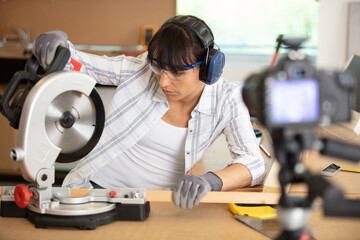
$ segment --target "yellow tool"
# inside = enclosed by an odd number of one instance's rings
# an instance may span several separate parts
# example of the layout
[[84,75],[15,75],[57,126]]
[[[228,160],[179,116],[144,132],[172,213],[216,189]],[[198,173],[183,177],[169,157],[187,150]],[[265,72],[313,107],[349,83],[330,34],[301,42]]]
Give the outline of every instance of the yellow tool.
[[360,169],[358,168],[345,167],[341,167],[341,171],[345,171],[352,172],[360,173]]
[[233,203],[230,203],[229,206],[230,210],[233,214],[244,215],[255,218],[262,219],[262,220],[267,219],[273,219],[277,217],[276,209],[270,206],[239,206]]
[[277,217],[276,210],[270,206],[266,205],[261,206],[240,206],[232,203],[229,204],[230,210],[234,215],[235,219],[239,220],[239,221],[271,239],[275,239],[280,234],[282,230],[282,226]]

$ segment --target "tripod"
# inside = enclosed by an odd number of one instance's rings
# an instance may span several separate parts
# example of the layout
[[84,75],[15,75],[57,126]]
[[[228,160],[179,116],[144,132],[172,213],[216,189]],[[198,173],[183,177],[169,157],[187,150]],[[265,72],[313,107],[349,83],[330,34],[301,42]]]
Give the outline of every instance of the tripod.
[[[281,188],[281,196],[279,202],[278,213],[280,221],[283,226],[283,232],[276,238],[280,240],[287,239],[312,239],[310,230],[305,227],[304,223],[310,216],[312,205],[316,197],[322,197],[324,201],[324,215],[339,216],[360,217],[360,201],[345,199],[342,190],[332,184],[320,175],[311,174],[305,167],[301,161],[301,155],[303,151],[312,149],[314,141],[314,137],[311,129],[307,130],[302,129],[299,131],[292,129],[276,129],[271,132],[273,140],[276,157],[280,164],[279,180]],[[327,139],[321,139],[322,146],[320,150],[320,154],[328,155],[354,161],[358,158],[360,150],[359,146],[347,144]],[[286,186],[291,183],[305,183],[308,188],[308,194],[304,197],[300,197],[290,196],[286,191]],[[342,151],[346,147],[348,151]]]

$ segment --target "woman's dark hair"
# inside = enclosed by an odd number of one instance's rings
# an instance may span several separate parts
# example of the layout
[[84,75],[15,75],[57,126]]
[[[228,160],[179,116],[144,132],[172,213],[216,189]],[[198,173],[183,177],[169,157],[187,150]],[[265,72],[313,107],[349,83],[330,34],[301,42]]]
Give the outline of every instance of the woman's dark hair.
[[[173,72],[184,70],[181,66],[190,66],[195,63],[201,61],[205,61],[208,50],[208,48],[205,48],[198,37],[195,33],[196,32],[172,22],[163,24],[161,27],[149,43],[148,52],[148,61],[162,69],[167,69]],[[206,25],[204,21],[193,16],[191,16]],[[213,44],[208,47],[212,48]],[[211,33],[210,27],[209,29]]]

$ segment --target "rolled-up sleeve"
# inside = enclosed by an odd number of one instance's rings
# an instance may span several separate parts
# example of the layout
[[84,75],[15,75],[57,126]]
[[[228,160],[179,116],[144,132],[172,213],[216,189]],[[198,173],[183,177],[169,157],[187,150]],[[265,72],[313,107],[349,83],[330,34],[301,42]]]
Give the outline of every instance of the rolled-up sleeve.
[[224,131],[228,144],[229,149],[233,159],[231,164],[240,163],[247,167],[252,176],[251,186],[259,184],[263,181],[265,174],[265,168],[266,166],[264,158],[262,156],[252,127],[248,110],[242,99],[241,92],[241,86],[236,87],[238,88],[233,89],[227,99],[226,109],[224,112],[226,119],[229,119],[225,127]]

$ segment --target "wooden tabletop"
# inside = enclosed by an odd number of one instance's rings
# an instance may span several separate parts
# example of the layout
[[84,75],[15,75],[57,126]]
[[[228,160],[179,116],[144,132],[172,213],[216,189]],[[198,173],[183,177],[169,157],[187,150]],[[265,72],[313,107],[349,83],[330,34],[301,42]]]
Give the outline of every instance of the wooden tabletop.
[[[269,239],[235,219],[233,214],[229,210],[228,204],[201,204],[191,210],[183,210],[175,206],[171,203],[165,203],[155,202],[150,204],[151,208],[150,216],[147,220],[139,222],[123,221],[118,221],[102,226],[98,226],[96,230],[79,230],[75,228],[60,228],[38,229],[27,219],[19,218],[0,218],[0,239],[13,240],[25,239],[30,240],[50,240],[64,239],[68,240],[75,239],[97,240],[118,239],[137,239],[146,240],[177,239],[181,240],[222,239],[237,239]],[[319,210],[315,210],[312,214],[311,220],[306,225],[312,228],[316,239],[325,239],[329,240],[334,239],[360,239],[360,222],[358,219],[338,218],[324,218]]]

